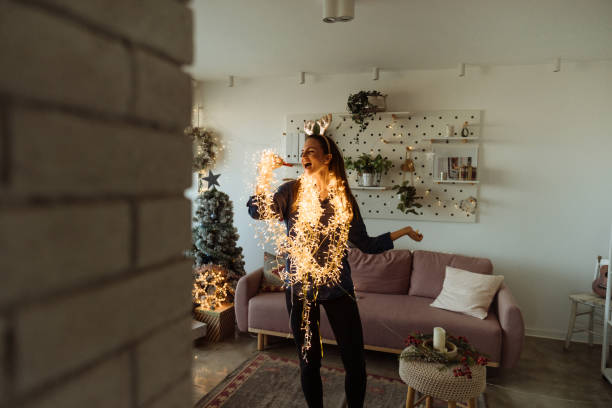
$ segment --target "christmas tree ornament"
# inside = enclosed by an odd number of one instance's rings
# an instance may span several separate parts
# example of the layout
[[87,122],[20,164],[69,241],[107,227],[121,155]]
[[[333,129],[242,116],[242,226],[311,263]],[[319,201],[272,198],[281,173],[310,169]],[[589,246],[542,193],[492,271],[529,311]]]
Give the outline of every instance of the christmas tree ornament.
[[215,175],[214,174],[210,169],[208,172],[208,176],[203,178],[208,184],[208,188],[214,187],[215,185],[220,186],[220,185],[217,181],[221,174]]

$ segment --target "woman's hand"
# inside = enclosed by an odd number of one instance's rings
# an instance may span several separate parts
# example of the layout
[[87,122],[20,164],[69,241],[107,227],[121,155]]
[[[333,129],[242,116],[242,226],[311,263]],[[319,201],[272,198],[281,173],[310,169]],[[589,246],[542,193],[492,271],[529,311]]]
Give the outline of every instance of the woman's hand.
[[422,240],[423,239],[423,235],[418,232],[420,231],[416,230],[413,230],[412,227],[408,226],[398,230],[390,233],[390,236],[393,241],[405,235],[407,235],[412,239],[418,242]]
[[417,230],[413,230],[412,227],[408,226],[409,227],[405,227],[405,234],[415,241],[419,242],[423,239],[423,235],[419,233],[418,228]]

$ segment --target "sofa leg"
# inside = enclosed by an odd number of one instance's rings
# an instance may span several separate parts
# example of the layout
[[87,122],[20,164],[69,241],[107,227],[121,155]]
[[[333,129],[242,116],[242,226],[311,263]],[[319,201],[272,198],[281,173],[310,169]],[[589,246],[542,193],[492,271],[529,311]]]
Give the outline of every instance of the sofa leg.
[[267,341],[267,335],[266,335],[262,333],[258,333],[257,340],[257,350],[259,351],[263,351],[265,348]]

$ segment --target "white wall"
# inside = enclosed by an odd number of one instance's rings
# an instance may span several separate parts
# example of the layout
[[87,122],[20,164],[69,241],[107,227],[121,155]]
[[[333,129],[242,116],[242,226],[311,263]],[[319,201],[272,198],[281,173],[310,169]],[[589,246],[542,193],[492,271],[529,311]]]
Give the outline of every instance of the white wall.
[[[461,79],[454,70],[382,72],[380,81],[372,81],[369,74],[353,75],[307,76],[306,85],[298,85],[297,76],[288,78],[236,79],[236,86],[230,89],[225,82],[205,82],[196,93],[196,101],[204,105],[203,124],[217,132],[228,146],[228,151],[214,171],[222,172],[221,187],[234,200],[235,218],[246,257],[247,271],[262,265],[262,252],[255,241],[253,229],[245,207],[249,184],[254,178],[251,157],[255,151],[278,144],[284,128],[285,114],[290,113],[345,111],[348,95],[362,89],[376,89],[388,94],[388,111],[440,109],[483,109],[483,135],[479,168],[481,180],[479,221],[475,224],[412,222],[426,237],[418,244],[402,237],[395,247],[444,251],[491,258],[497,274],[503,274],[523,310],[529,334],[560,337],[565,333],[569,311],[567,294],[589,289],[596,255],[607,253],[612,213],[612,62],[562,64],[562,72],[556,73],[547,65],[478,68],[468,66],[467,75]],[[396,221],[365,220],[371,235],[399,228],[403,224]]]

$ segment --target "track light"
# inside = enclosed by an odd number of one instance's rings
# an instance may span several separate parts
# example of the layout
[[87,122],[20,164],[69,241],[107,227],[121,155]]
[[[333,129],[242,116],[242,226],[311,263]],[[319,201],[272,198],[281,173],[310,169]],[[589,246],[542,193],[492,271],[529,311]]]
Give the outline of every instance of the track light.
[[374,67],[372,71],[372,79],[374,80],[378,80],[379,78],[379,69],[378,67]]
[[305,82],[305,72],[300,72],[299,77],[299,84],[304,84]]
[[228,87],[233,87],[234,85],[234,77],[235,76],[231,75],[229,76],[228,77]]
[[332,23],[336,22],[337,13],[338,5],[338,0],[323,0],[323,22]]
[[561,58],[557,58],[555,61],[553,72],[560,72],[561,68]]
[[465,75],[465,63],[460,63],[458,67],[458,76],[460,77],[464,77]]
[[353,20],[355,7],[354,4],[354,0],[339,0],[338,9],[338,13],[335,21],[345,22]]
[[354,0],[323,0],[323,21],[327,23],[341,22],[345,22],[353,20],[354,16]]

